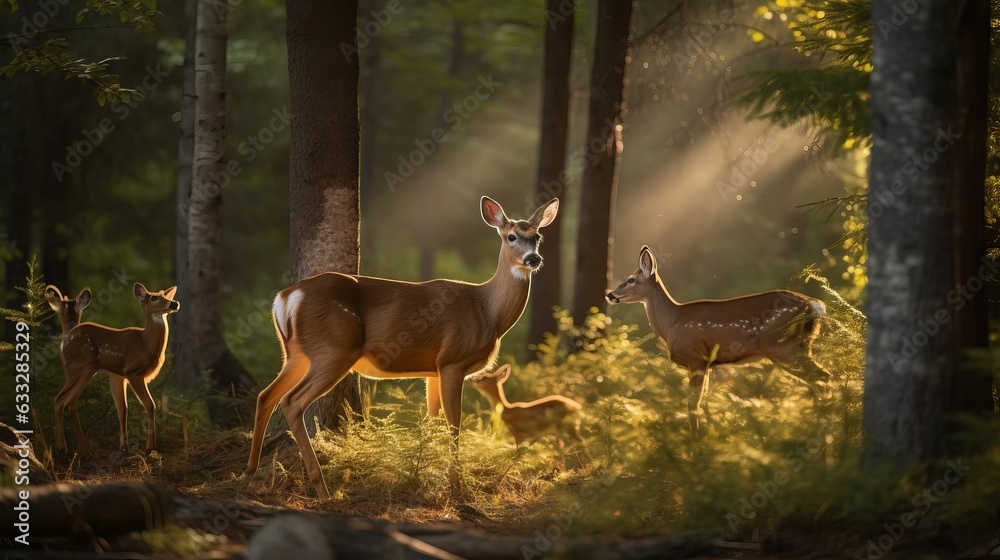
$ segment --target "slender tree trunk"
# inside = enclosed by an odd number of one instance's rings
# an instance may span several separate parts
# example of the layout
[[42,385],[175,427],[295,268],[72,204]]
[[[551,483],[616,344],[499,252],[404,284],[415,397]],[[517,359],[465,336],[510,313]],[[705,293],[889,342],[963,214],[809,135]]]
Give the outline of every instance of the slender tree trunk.
[[[175,282],[178,288],[176,298],[183,303],[190,302],[190,279],[188,234],[190,205],[193,177],[194,125],[195,115],[195,65],[198,0],[185,0],[185,52],[180,117],[180,134],[178,148],[178,166],[176,180],[176,221],[174,272]],[[193,312],[175,314],[170,335],[174,380],[183,387],[189,387],[194,384],[196,367],[193,334]]]
[[180,311],[191,313],[194,326],[196,364],[199,370],[211,372],[213,388],[218,393],[209,404],[214,423],[227,427],[237,426],[240,420],[234,398],[254,384],[245,368],[234,356],[226,343],[219,303],[219,285],[220,269],[219,256],[222,202],[222,193],[231,180],[225,157],[226,118],[225,111],[227,26],[228,4],[207,0],[198,0],[195,71],[195,116],[193,158],[194,181],[189,206],[189,230],[190,304]]
[[955,143],[955,186],[956,282],[965,288],[966,297],[970,298],[956,313],[955,330],[958,354],[954,358],[961,370],[955,380],[952,408],[956,411],[987,413],[993,410],[993,385],[989,372],[967,367],[965,358],[968,350],[989,347],[986,282],[973,280],[979,277],[986,253],[985,228],[985,195],[990,47],[990,7],[987,0],[972,0],[957,3],[960,33],[957,44],[957,119],[955,129],[960,136]]
[[606,310],[605,289],[611,284],[613,236],[618,157],[622,148],[621,139],[622,119],[626,111],[624,97],[627,56],[630,40],[630,22],[633,0],[600,0],[590,88],[589,118],[586,151],[587,155],[582,185],[575,282],[572,313],[576,321],[582,321],[594,307],[602,312]]
[[955,211],[954,164],[957,155],[952,134],[956,121],[955,59],[956,29],[952,6],[948,0],[927,0],[896,30],[878,23],[892,21],[897,7],[893,0],[874,0],[873,7],[874,70],[871,78],[873,143],[868,206],[869,229],[868,290],[866,300],[868,336],[863,425],[868,437],[866,457],[869,464],[885,462],[901,466],[912,460],[927,460],[944,452],[946,440],[945,414],[957,371],[954,308],[947,295],[955,286]]
[[[333,271],[354,274],[359,272],[360,199],[359,194],[359,160],[360,138],[358,104],[359,64],[356,48],[357,0],[288,0],[286,5],[289,82],[292,118],[290,148],[291,257],[293,282],[319,273]],[[358,374],[352,373],[321,399],[315,409],[322,423],[329,427],[338,427],[345,404],[356,413],[364,414],[366,405]]]
[[[570,0],[546,0],[545,56],[544,60],[541,126],[536,192],[532,207],[536,207],[555,197],[559,197],[563,208],[567,208],[565,162],[569,121],[569,89],[575,5]],[[544,341],[545,333],[557,330],[552,308],[562,304],[562,220],[546,230],[544,252],[546,273],[537,275],[533,279],[528,343],[536,345]]]

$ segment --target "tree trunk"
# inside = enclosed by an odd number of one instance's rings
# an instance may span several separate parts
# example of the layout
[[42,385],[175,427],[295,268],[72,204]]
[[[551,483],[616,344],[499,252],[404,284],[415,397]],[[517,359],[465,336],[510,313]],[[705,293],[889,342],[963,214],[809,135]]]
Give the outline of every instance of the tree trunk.
[[630,42],[630,21],[633,0],[600,0],[591,79],[586,157],[582,184],[575,281],[572,314],[577,321],[582,321],[594,307],[602,312],[606,310],[605,289],[610,285],[612,272],[613,222],[615,207],[618,156],[622,148],[621,139],[622,118],[626,111],[624,100],[626,57]]
[[952,135],[956,113],[955,62],[955,28],[951,3],[946,0],[927,0],[902,26],[887,26],[898,9],[892,0],[875,0],[873,7],[873,70],[871,79],[873,140],[868,206],[869,227],[868,290],[866,298],[868,328],[863,425],[868,438],[866,456],[869,465],[884,462],[898,466],[939,456],[944,450],[946,431],[944,415],[957,371],[954,307],[947,296],[955,286],[955,214],[954,163],[957,156]]
[[214,423],[227,427],[238,425],[240,420],[234,398],[254,384],[244,366],[234,356],[226,343],[219,305],[219,255],[222,201],[222,192],[232,180],[225,161],[225,141],[226,133],[225,108],[227,25],[228,5],[210,0],[198,0],[195,72],[195,116],[193,158],[194,179],[189,208],[189,229],[190,305],[184,308],[192,315],[195,340],[195,358],[198,370],[211,372],[212,384],[217,394],[208,404]]
[[955,186],[956,282],[966,286],[967,301],[956,313],[955,330],[958,354],[955,358],[960,370],[955,380],[952,410],[983,414],[993,411],[993,384],[989,372],[965,366],[967,351],[989,347],[987,310],[988,304],[985,282],[969,280],[978,277],[986,254],[985,227],[985,195],[990,47],[990,7],[986,0],[958,2],[960,32],[957,44],[957,106],[955,156]]
[[[185,0],[185,53],[180,114],[180,134],[178,148],[178,167],[176,179],[176,221],[174,272],[177,289],[176,299],[184,304],[190,302],[190,278],[188,237],[190,204],[193,176],[194,125],[195,115],[195,65],[198,0]],[[173,356],[173,373],[175,382],[182,387],[190,387],[194,384],[196,367],[193,336],[193,312],[175,314],[170,335],[171,352]]]
[[[536,207],[555,197],[560,197],[562,207],[566,209],[566,188],[565,159],[569,121],[569,89],[575,5],[569,0],[547,0],[545,10],[546,21],[541,126],[536,194],[532,207]],[[561,232],[563,221],[559,221],[547,230],[543,251],[546,273],[533,277],[528,345],[544,342],[545,333],[557,330],[552,308],[562,304],[562,263]]]
[[[323,272],[359,273],[360,198],[359,193],[359,160],[360,138],[358,106],[359,62],[356,49],[350,53],[335,45],[356,46],[357,0],[288,0],[286,5],[289,84],[292,118],[290,144],[291,253],[293,282]],[[364,414],[366,405],[358,375],[352,372],[312,409],[323,424],[332,428],[338,426],[345,404],[356,413]]]

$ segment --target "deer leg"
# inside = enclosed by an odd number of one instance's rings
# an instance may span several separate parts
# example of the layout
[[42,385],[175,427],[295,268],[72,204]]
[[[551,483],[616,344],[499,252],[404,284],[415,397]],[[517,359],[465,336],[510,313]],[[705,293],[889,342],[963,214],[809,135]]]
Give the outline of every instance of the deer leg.
[[328,500],[331,496],[323,478],[320,465],[307,431],[304,414],[311,404],[328,392],[347,375],[355,362],[360,358],[360,353],[355,355],[335,358],[327,358],[313,361],[299,383],[280,399],[280,403],[290,429],[299,449],[308,478],[313,485],[320,499]]
[[832,375],[814,360],[811,350],[811,342],[807,342],[802,345],[797,345],[778,355],[770,355],[766,356],[776,365],[807,384],[814,399],[819,399],[829,396],[829,384],[832,379]]
[[707,401],[704,397],[708,394],[709,390],[711,369],[706,369],[702,388],[701,409],[704,413],[706,422],[708,424],[714,424],[713,420],[708,407]]
[[441,408],[441,385],[439,377],[426,377],[427,403],[428,416],[435,417],[439,415]]
[[121,376],[109,373],[109,387],[116,406],[119,425],[119,449],[126,453],[128,449],[127,430],[127,420],[128,406],[126,394],[126,379]]
[[289,354],[287,359],[277,377],[258,395],[252,435],[252,443],[247,467],[244,473],[244,477],[252,477],[257,470],[268,423],[281,399],[296,385],[301,381],[309,367],[309,361],[302,355],[300,350]]
[[458,455],[459,445],[459,435],[461,419],[461,407],[463,383],[466,372],[462,369],[452,367],[440,370],[440,387],[441,399],[445,412],[445,416],[450,428],[452,437],[452,462],[449,469],[449,483],[453,494],[457,494],[461,489]]
[[706,370],[692,372],[689,378],[689,401],[688,405],[689,413],[689,424],[692,435],[695,439],[700,439],[700,412],[702,401],[704,394],[705,380],[707,376]]
[[91,455],[91,450],[79,420],[77,408],[78,401],[87,383],[96,373],[96,369],[90,372],[83,369],[75,369],[68,372],[65,385],[55,398],[55,437],[57,450],[68,452],[68,447],[65,440],[63,418],[64,412],[68,410],[76,432],[78,441],[77,446],[78,451],[84,455]]
[[155,403],[150,393],[147,380],[143,378],[139,379],[130,379],[129,384],[145,409],[147,417],[147,429],[146,452],[148,453],[156,449]]

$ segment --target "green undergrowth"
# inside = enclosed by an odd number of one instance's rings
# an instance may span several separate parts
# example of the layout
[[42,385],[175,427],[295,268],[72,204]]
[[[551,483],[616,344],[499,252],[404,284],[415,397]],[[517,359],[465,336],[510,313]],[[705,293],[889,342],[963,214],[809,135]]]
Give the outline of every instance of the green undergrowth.
[[[422,382],[380,382],[368,418],[353,418],[337,431],[321,430],[313,440],[332,498],[321,502],[305,478],[299,453],[280,420],[273,422],[259,471],[251,481],[238,479],[250,450],[249,427],[223,432],[209,428],[198,395],[175,395],[165,388],[160,394],[160,455],[121,457],[98,470],[76,464],[58,471],[61,480],[151,479],[205,497],[403,521],[468,520],[469,506],[480,514],[474,521],[496,532],[532,534],[557,525],[560,534],[614,533],[632,536],[668,533],[694,534],[738,541],[776,541],[793,534],[841,533],[838,550],[851,557],[904,521],[913,521],[901,537],[891,537],[891,547],[905,551],[944,538],[960,541],[957,531],[998,525],[1000,451],[996,421],[971,421],[962,453],[902,476],[861,467],[863,433],[861,423],[865,317],[816,277],[827,292],[828,313],[813,353],[834,376],[832,397],[815,403],[802,382],[767,363],[714,368],[706,401],[714,419],[697,442],[688,431],[686,373],[672,366],[662,342],[652,335],[637,335],[637,327],[597,313],[578,326],[564,313],[558,316],[559,331],[538,347],[538,360],[515,367],[504,388],[510,401],[526,401],[557,393],[582,403],[581,430],[593,460],[587,465],[571,447],[560,453],[549,436],[531,445],[518,446],[482,397],[469,386],[465,392],[459,459],[463,493],[454,496],[449,487],[450,434],[443,418],[425,418]],[[92,441],[107,447],[117,440],[114,408],[105,383],[94,380],[79,409]],[[50,365],[37,386],[36,406],[44,406],[62,383],[58,369]],[[135,447],[146,435],[141,409],[133,408],[130,432]],[[996,372],[1000,357],[986,352],[975,359]]]

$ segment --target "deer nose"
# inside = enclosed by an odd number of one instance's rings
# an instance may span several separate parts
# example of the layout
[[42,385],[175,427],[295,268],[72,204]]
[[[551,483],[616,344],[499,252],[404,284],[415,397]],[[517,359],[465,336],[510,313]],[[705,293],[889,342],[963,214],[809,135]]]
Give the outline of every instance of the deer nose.
[[180,309],[180,305],[179,302],[175,301],[171,301],[168,305],[168,309],[176,311]]
[[620,303],[620,299],[616,296],[612,290],[608,290],[606,293],[606,299],[611,303],[615,304]]
[[533,253],[526,256],[523,261],[525,265],[532,268],[536,268],[542,264],[542,258],[537,254]]

